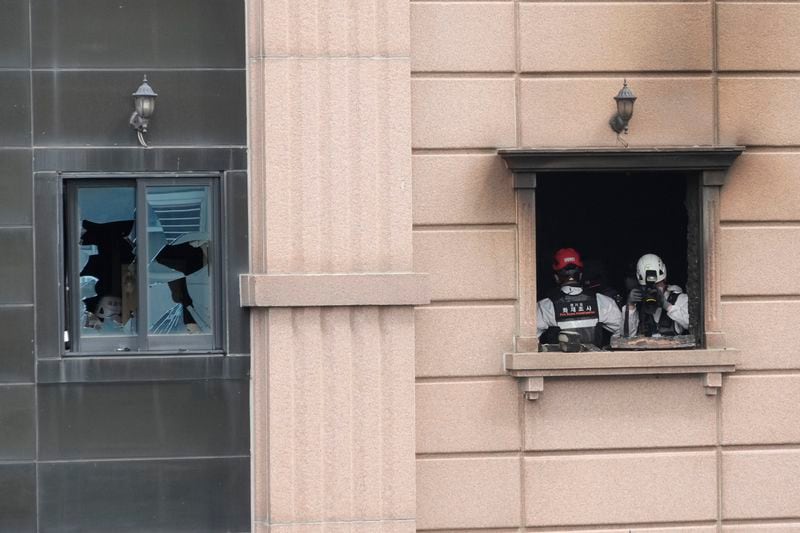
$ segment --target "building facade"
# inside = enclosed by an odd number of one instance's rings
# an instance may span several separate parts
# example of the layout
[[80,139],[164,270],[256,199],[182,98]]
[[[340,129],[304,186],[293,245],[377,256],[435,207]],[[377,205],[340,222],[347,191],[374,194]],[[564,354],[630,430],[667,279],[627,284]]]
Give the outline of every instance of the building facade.
[[[160,213],[137,233],[163,237],[168,212],[177,212],[163,201],[159,207],[150,192],[174,193],[188,180],[206,180],[199,190],[237,183],[246,206],[246,89],[245,90],[244,7],[241,2],[64,2],[13,0],[0,2],[0,531],[249,531],[249,344],[245,310],[224,310],[225,329],[216,317],[214,328],[231,336],[213,340],[214,349],[187,354],[181,347],[155,350],[158,334],[148,347],[111,344],[101,349],[90,341],[109,339],[104,328],[95,334],[83,326],[83,301],[95,287],[89,272],[79,277],[75,265],[104,253],[98,239],[92,244],[76,230],[84,219],[99,224],[137,216],[132,202],[123,216],[123,197],[133,200],[133,184],[161,184],[149,191],[150,214]],[[142,148],[128,122],[133,110],[132,94],[146,76],[159,96],[156,114],[146,137],[152,148]],[[246,217],[232,213],[224,225],[214,228],[213,246],[237,240],[224,232],[238,229],[246,248]],[[155,305],[157,286],[170,305],[166,278],[137,283]],[[247,268],[246,252],[239,266],[211,262],[218,280],[224,271],[234,279]],[[100,190],[102,197],[88,206],[81,195]],[[66,289],[82,287],[79,300],[72,300]],[[199,308],[201,291],[190,288]],[[212,194],[211,203],[218,204],[223,194]],[[192,222],[198,232],[202,216]],[[76,189],[75,204],[67,190]]]
[[[800,143],[800,5],[763,2],[360,1],[222,0],[147,2],[0,0],[0,247],[0,330],[4,342],[0,364],[0,531],[246,531],[280,533],[402,533],[417,531],[787,532],[800,530],[800,414],[800,362],[796,350]],[[694,350],[567,355],[537,353],[535,302],[548,289],[550,253],[563,242],[605,262],[618,278],[629,254],[657,250],[668,259],[670,274],[692,297]],[[132,224],[122,240],[149,252],[135,263],[133,317],[145,324],[96,341],[84,325],[102,276],[82,274],[91,256],[103,255],[82,230],[122,219]],[[128,123],[134,92],[146,74],[158,101],[143,148]],[[158,269],[163,249],[184,244],[201,251],[203,282]],[[619,136],[608,126],[624,79],[638,97],[628,133]],[[92,219],[80,191],[103,190],[109,209],[130,195],[127,214]],[[206,216],[183,216],[187,202],[169,204],[179,195],[205,198]],[[173,314],[154,325],[145,319],[171,297]],[[185,277],[194,302],[191,317],[176,282]]]
[[[248,4],[251,258],[252,287],[264,289],[253,310],[254,518],[262,531],[793,531],[800,528],[796,410],[798,362],[793,350],[795,288],[784,267],[796,261],[798,98],[797,5],[713,2],[682,3],[460,2],[301,3],[263,1]],[[702,244],[683,258],[701,267],[692,283],[692,265],[683,270],[684,282],[700,294],[704,349],[692,354],[701,360],[716,347],[737,370],[717,377],[694,374],[547,377],[536,401],[524,400],[519,379],[504,369],[503,353],[525,354],[530,347],[532,273],[550,261],[534,242],[548,239],[534,213],[544,199],[569,205],[577,196],[558,196],[558,175],[537,175],[537,189],[524,194],[496,150],[558,148],[598,155],[598,148],[625,151],[608,125],[623,78],[638,96],[629,134],[621,137],[634,149],[741,146],[745,151],[726,172],[702,170]],[[354,276],[358,273],[428,273],[430,304],[389,297],[380,306],[359,297],[270,300],[281,274],[341,273]],[[639,239],[642,230],[623,225],[597,239]],[[657,173],[643,178],[658,204],[668,201]],[[606,210],[625,211],[631,191],[622,190]],[[302,276],[320,289],[330,282],[352,295],[342,281]],[[398,313],[388,330],[381,313]],[[681,200],[670,207],[692,211]]]

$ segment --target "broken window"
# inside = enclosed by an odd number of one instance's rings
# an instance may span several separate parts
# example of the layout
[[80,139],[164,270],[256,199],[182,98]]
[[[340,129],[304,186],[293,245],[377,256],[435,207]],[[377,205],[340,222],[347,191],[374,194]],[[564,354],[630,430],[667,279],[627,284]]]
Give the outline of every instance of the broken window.
[[[559,291],[553,276],[552,258],[556,250],[567,247],[579,250],[584,266],[582,283],[584,288],[611,297],[623,313],[622,325],[626,320],[627,297],[632,289],[644,289],[637,280],[636,261],[645,254],[657,254],[666,265],[666,285],[671,299],[677,300],[680,294],[688,295],[688,312],[690,319],[688,331],[679,326],[671,333],[667,330],[674,326],[661,308],[649,309],[640,303],[627,322],[635,329],[626,331],[630,337],[648,337],[628,341],[611,343],[611,334],[603,329],[603,345],[615,344],[624,348],[642,348],[693,347],[701,336],[699,329],[701,308],[699,229],[700,225],[699,197],[700,189],[697,173],[665,172],[575,172],[540,174],[536,188],[536,247],[537,293],[541,298]],[[680,303],[685,304],[687,300],[684,295]]]
[[166,350],[171,351],[216,350],[220,345],[220,278],[218,254],[218,201],[217,182],[209,178],[148,178],[133,179],[65,179],[66,334],[66,351],[74,353],[91,353]]

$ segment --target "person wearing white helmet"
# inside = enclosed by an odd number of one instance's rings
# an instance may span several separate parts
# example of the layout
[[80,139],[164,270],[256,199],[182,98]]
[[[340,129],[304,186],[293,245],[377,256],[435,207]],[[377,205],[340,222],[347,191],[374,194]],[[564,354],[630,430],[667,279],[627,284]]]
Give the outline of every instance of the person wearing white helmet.
[[673,336],[687,333],[689,328],[689,312],[688,297],[678,285],[667,285],[667,267],[657,254],[648,253],[640,257],[636,266],[636,276],[639,286],[632,289],[629,293],[626,304],[623,307],[624,322],[622,336]]
[[578,332],[581,344],[592,344],[600,348],[603,343],[603,328],[615,335],[622,327],[622,316],[619,308],[614,300],[605,295],[584,289],[581,282],[584,265],[578,252],[572,248],[562,248],[555,253],[552,267],[555,280],[558,286],[537,304],[537,335],[543,343],[557,343],[558,331],[567,330]]

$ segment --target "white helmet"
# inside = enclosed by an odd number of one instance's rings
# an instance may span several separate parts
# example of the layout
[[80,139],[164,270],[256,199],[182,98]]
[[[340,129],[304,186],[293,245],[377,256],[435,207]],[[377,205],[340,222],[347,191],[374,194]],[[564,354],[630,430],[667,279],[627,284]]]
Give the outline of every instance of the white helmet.
[[650,270],[655,271],[657,275],[655,283],[665,280],[667,276],[667,270],[665,264],[659,256],[649,253],[639,258],[636,268],[636,272],[638,283],[642,286],[646,284],[646,272]]

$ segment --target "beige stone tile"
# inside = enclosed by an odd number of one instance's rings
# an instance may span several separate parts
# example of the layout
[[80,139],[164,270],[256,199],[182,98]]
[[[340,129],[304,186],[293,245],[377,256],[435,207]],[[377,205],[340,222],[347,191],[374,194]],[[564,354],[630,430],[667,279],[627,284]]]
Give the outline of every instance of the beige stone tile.
[[712,53],[711,6],[707,3],[612,3],[520,3],[520,57],[522,70],[539,72],[568,71],[650,71],[711,70]]
[[[353,415],[359,425],[359,439],[354,442],[354,454],[366,457],[374,454],[374,463],[364,461],[355,483],[355,508],[360,517],[380,517],[401,520],[415,517],[416,477],[414,429],[415,425],[414,346],[414,312],[412,307],[388,307],[378,311],[378,321],[370,328],[361,328],[359,338],[363,341],[372,336],[373,349],[380,354],[375,364],[360,369],[357,373],[359,380],[356,391],[360,391],[379,376],[380,396],[359,393],[353,400],[359,404]],[[370,496],[371,488],[358,480],[371,476],[377,464],[380,468],[381,486],[379,495]],[[374,400],[378,397],[382,398],[379,415],[370,420],[360,414],[367,408],[361,405]],[[380,449],[372,450],[376,426],[381,428]],[[373,311],[363,309],[358,311],[367,318]],[[373,497],[374,503],[368,507],[363,502]]]
[[721,230],[721,241],[720,266],[722,278],[722,295],[775,295],[800,293],[800,277],[787,274],[788,265],[800,265],[800,249],[795,244],[800,241],[800,229],[789,227],[728,227]]
[[[417,532],[429,531],[439,533],[475,533],[475,530],[469,529],[448,529],[424,530],[418,529]],[[512,529],[497,529],[491,528],[493,529],[480,529],[480,533],[518,533],[519,529],[516,528]]]
[[727,144],[750,145],[793,145],[800,144],[800,78],[788,78],[784,77],[734,78],[723,77],[719,82],[720,141]]
[[[379,2],[342,2],[331,0],[312,1],[308,0],[252,0],[262,4],[260,11],[263,16],[260,26],[265,52],[270,57],[302,56],[307,57],[372,57],[377,56],[408,57],[410,44],[409,2],[398,0],[383,0]],[[260,29],[257,25],[247,30],[251,33]]]
[[248,197],[252,203],[248,211],[249,219],[249,246],[250,268],[251,272],[265,272],[266,252],[264,245],[266,237],[265,223],[266,215],[264,208],[264,194],[268,172],[266,168],[266,134],[265,113],[266,97],[265,93],[266,79],[264,61],[259,59],[248,61],[247,67],[248,99],[247,104],[248,128]]
[[800,25],[800,5],[787,3],[725,3],[719,3],[717,14],[718,38],[718,60],[720,70],[759,70],[800,70],[800,34],[797,30]]
[[416,388],[416,453],[475,452],[520,450],[520,440],[518,410],[520,395],[516,378],[506,378],[501,380],[481,381],[463,381],[448,383],[417,383]]
[[271,60],[266,63],[266,133],[265,168],[269,173],[262,199],[268,230],[264,236],[269,273],[411,271],[411,155],[408,148],[410,131],[409,61],[339,60]]
[[705,395],[699,377],[685,377],[658,379],[650,377],[594,379],[546,380],[545,389],[537,401],[525,403],[526,449],[537,450],[687,446],[712,445],[716,442],[716,403],[714,398]]
[[723,302],[722,307],[722,322],[727,346],[741,350],[736,369],[800,369],[800,359],[796,348],[800,343],[800,328],[797,328],[797,318],[800,314],[800,301],[767,301]]
[[252,309],[250,313],[251,339],[251,386],[250,390],[251,428],[251,507],[253,520],[264,521],[269,520],[269,475],[269,462],[270,450],[268,445],[269,439],[269,371],[268,367],[269,349],[269,311],[265,309]]
[[245,20],[246,26],[245,30],[246,34],[246,57],[251,60],[261,58],[265,55],[263,26],[264,22],[264,15],[263,11],[264,5],[264,0],[252,0],[245,3]]
[[505,299],[515,298],[515,232],[511,230],[454,230],[450,231],[414,231],[414,272],[430,273],[431,293],[432,300],[460,300]]
[[515,71],[515,44],[514,39],[515,27],[513,2],[453,3],[415,3],[411,2],[411,45],[412,71]]
[[[713,533],[717,531],[716,526],[678,526],[674,527],[627,527],[616,529],[581,529],[579,533]],[[563,529],[545,531],[537,529],[537,533],[554,533],[563,532]]]
[[800,154],[788,153],[745,153],[740,156],[729,172],[725,185],[721,189],[721,220],[767,221],[774,220],[784,221],[791,220],[800,220],[800,204],[796,200],[800,195]]
[[513,79],[481,79],[477,78],[439,79],[418,79],[412,79],[412,145],[416,148],[448,148],[507,147],[515,145],[515,84]]
[[469,458],[465,459],[417,459],[417,528],[422,529],[440,529],[510,527],[518,525],[520,514],[519,458]]
[[413,220],[415,224],[470,224],[515,223],[515,206],[511,172],[507,170],[501,158],[495,155],[418,155],[412,157],[413,181]]
[[673,522],[715,519],[716,513],[716,466],[714,453],[668,453],[538,457],[525,459],[525,485],[527,525],[534,526],[584,524],[612,524],[646,522]]
[[746,525],[727,525],[722,528],[723,532],[732,533],[748,533],[752,532],[759,533],[795,533],[800,531],[800,522],[796,522],[794,523],[788,523],[776,524],[772,523],[764,524],[750,523]]
[[414,517],[414,453],[413,310],[408,308],[367,308],[270,309],[270,386],[269,393],[270,439],[270,515],[275,522],[311,522]]
[[[370,520],[368,521],[334,522],[327,522],[311,524],[278,524],[270,526],[264,526],[263,533],[413,533],[415,530],[415,522],[411,520],[386,521]],[[261,533],[263,530],[257,530],[257,533]]]
[[798,491],[798,479],[800,479],[800,450],[770,450],[768,451],[739,451],[723,453],[722,471],[723,487],[723,519],[783,518],[800,516],[800,491]]
[[415,312],[416,354],[416,377],[447,376],[471,376],[504,375],[502,353],[513,351],[513,339],[515,324],[515,308],[509,304],[501,306],[462,306],[444,307],[434,306],[417,308]]
[[722,424],[724,444],[775,444],[800,442],[800,398],[800,376],[732,376],[725,381],[722,399]]
[[[622,86],[622,75],[618,78],[544,79],[526,79],[521,82],[520,106],[522,146],[619,146],[616,135],[609,126],[609,119],[617,112],[614,97]],[[706,78],[628,78],[629,85],[638,98],[630,125],[630,133],[623,138],[632,146],[643,145],[678,145],[709,144],[713,142],[713,100],[711,80]]]

